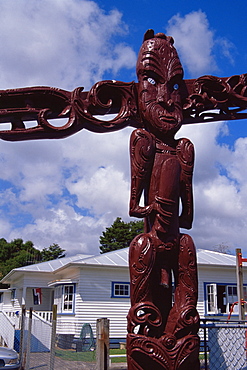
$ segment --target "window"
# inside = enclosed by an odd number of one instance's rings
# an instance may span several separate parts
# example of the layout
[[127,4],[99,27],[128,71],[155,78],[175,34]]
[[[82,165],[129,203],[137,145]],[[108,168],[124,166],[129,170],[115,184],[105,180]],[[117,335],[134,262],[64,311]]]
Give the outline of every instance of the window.
[[59,285],[55,287],[54,292],[54,304],[57,305],[57,312],[60,313],[62,312],[62,285]]
[[[229,314],[230,311],[233,304],[238,301],[237,290],[237,285],[230,285],[218,284],[212,283],[214,284],[206,284],[206,290],[205,288],[206,298],[206,314]],[[234,305],[233,313],[236,314],[238,313],[238,305]],[[244,286],[244,299],[247,298],[247,286]]]
[[63,312],[71,312],[73,311],[74,295],[74,285],[64,285],[63,288]]
[[11,301],[14,301],[16,298],[16,289],[14,288],[12,289],[11,290]]
[[112,282],[112,297],[117,298],[117,297],[124,298],[129,298],[130,296],[130,283],[120,282]]
[[238,301],[237,290],[237,286],[227,286],[227,300],[229,307],[228,309],[230,310],[233,303],[237,302]]
[[208,284],[207,287],[207,313],[217,313],[216,300],[216,284]]
[[58,313],[74,313],[74,309],[75,291],[75,284],[67,284],[65,285],[59,285],[55,287],[54,296],[54,302],[57,306]]

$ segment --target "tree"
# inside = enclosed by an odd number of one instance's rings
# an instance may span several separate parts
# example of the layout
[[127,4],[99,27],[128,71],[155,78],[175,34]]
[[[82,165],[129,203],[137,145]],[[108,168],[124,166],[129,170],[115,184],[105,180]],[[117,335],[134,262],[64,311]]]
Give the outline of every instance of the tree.
[[54,243],[48,248],[44,248],[41,252],[41,258],[42,262],[51,260],[65,257],[65,250],[61,248],[58,244]]
[[100,243],[100,247],[101,253],[105,253],[111,251],[123,248],[128,247],[135,236],[143,232],[144,224],[143,220],[137,221],[131,221],[127,223],[122,221],[120,217],[117,217],[113,224],[104,231],[103,232],[99,239]]
[[215,246],[214,245],[213,251],[219,252],[225,254],[231,254],[231,253],[230,249],[228,245],[224,243],[221,243],[219,244]]
[[49,248],[45,248],[40,251],[34,247],[33,242],[29,241],[24,243],[22,239],[18,238],[8,242],[3,238],[0,239],[0,279],[13,269],[41,262],[64,257],[65,255],[65,250],[61,248],[58,244],[52,244]]
[[6,275],[10,271],[15,268],[21,267],[35,263],[40,262],[41,258],[41,252],[37,249],[36,249],[31,241],[23,242],[23,240],[19,238],[12,241],[8,243],[4,238],[0,238],[0,276],[2,277]]

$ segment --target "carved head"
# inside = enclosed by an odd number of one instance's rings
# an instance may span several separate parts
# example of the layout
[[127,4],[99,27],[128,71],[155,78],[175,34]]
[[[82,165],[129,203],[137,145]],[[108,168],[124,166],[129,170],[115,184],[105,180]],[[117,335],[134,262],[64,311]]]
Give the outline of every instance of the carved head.
[[183,78],[183,70],[176,50],[173,45],[173,39],[161,33],[154,35],[154,30],[148,30],[144,36],[144,40],[139,53],[137,63],[137,73],[139,84],[138,90],[139,92],[138,102],[141,114],[145,127],[159,137],[168,136],[173,136],[179,130],[183,118],[180,93],[179,88]]

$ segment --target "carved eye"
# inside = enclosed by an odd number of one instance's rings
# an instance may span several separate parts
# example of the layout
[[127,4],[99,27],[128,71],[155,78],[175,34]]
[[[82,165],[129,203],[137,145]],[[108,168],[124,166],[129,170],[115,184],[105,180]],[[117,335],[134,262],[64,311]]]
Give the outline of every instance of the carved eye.
[[175,90],[178,90],[179,88],[179,84],[177,83],[176,82],[173,86],[174,91]]
[[156,81],[152,78],[150,77],[147,79],[150,84],[155,85],[156,83]]

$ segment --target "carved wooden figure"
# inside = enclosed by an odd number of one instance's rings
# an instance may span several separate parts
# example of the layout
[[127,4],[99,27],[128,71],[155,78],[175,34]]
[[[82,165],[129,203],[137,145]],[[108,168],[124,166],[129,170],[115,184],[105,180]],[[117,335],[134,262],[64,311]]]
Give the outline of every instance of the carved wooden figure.
[[[127,126],[135,127],[130,139],[131,177],[130,215],[145,219],[145,232],[134,239],[131,243],[129,257],[131,289],[131,306],[128,316],[127,354],[129,370],[199,369],[199,338],[197,334],[199,326],[199,317],[196,309],[197,299],[197,272],[195,247],[190,236],[180,233],[179,227],[190,229],[192,225],[193,210],[192,180],[194,160],[194,148],[190,140],[184,138],[177,140],[173,137],[183,124],[247,118],[247,113],[243,112],[247,107],[247,74],[223,78],[204,76],[194,80],[183,80],[183,70],[173,43],[173,39],[162,34],[154,35],[153,30],[147,30],[139,54],[137,64],[138,83],[127,83],[116,81],[102,81],[95,84],[88,93],[79,87],[72,92],[50,87],[35,87],[0,91],[0,124],[8,121],[11,125],[10,130],[0,131],[0,139],[11,141],[68,137],[84,128],[96,132],[104,132],[117,130]],[[57,118],[68,118],[67,122],[60,128],[52,124],[52,120]],[[108,121],[98,119],[94,116],[103,114],[116,113],[115,117]],[[25,121],[37,121],[36,125],[26,128]],[[144,205],[139,203],[144,194]]]
[[[161,34],[156,35],[148,31],[138,57],[137,65],[139,109],[144,128],[135,130],[131,136],[130,144],[131,166],[131,186],[130,215],[137,217],[145,217],[145,233],[137,236],[130,245],[129,261],[131,290],[131,308],[128,315],[128,369],[166,369],[199,368],[199,338],[197,334],[199,326],[199,317],[196,310],[197,298],[197,280],[196,253],[192,239],[187,235],[179,234],[179,227],[191,228],[193,215],[192,178],[194,159],[194,145],[187,139],[174,140],[174,136],[181,126],[183,116],[180,89],[183,77],[183,70],[171,38]],[[145,205],[140,207],[139,203],[144,190]],[[174,281],[174,303],[172,303],[172,274]],[[182,210],[179,217],[179,202],[181,198]]]

